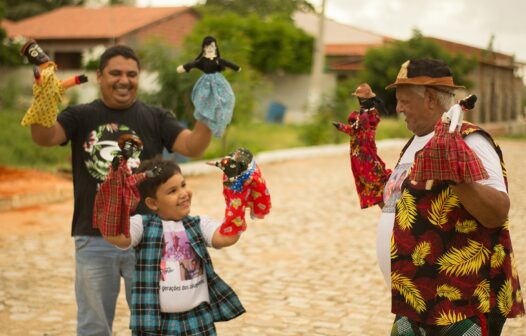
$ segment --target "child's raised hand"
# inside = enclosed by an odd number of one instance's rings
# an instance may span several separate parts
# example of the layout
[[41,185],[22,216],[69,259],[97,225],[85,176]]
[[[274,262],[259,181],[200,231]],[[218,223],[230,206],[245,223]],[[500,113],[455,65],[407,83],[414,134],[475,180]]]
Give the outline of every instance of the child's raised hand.
[[183,73],[186,72],[185,67],[184,69],[183,65],[179,65],[177,68],[177,72],[179,73]]

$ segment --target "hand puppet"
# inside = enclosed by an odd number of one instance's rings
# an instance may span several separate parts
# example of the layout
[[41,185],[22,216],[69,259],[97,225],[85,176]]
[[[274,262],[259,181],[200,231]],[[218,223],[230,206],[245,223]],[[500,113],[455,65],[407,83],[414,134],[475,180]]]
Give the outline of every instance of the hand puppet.
[[65,90],[73,86],[87,82],[87,77],[84,75],[77,75],[62,81],[57,78],[55,74],[57,66],[34,40],[28,40],[21,49],[21,54],[26,57],[28,61],[34,65],[33,70],[35,81],[32,88],[33,94],[33,100],[29,108],[21,121],[21,125],[25,126],[33,124],[39,124],[48,128],[52,127],[55,124],[58,112],[58,104],[62,101],[62,96]]
[[265,181],[258,166],[253,158],[253,154],[247,148],[240,148],[216,162],[209,162],[208,164],[218,167],[223,171],[223,193],[226,205],[224,220],[220,228],[220,233],[224,235],[235,235],[246,230],[245,210],[249,207],[251,218],[262,219],[268,214],[271,208],[271,201],[270,194]]
[[93,227],[99,229],[104,236],[116,236],[122,233],[127,237],[129,237],[130,216],[135,210],[140,200],[140,197],[137,185],[147,178],[152,178],[158,176],[160,172],[158,168],[141,173],[133,174],[128,165],[128,159],[132,157],[135,152],[142,150],[142,142],[137,136],[130,134],[123,134],[118,140],[120,151],[113,159],[108,175],[96,194],[93,212]]
[[221,73],[227,67],[239,72],[242,69],[237,65],[222,58],[220,54],[219,47],[215,38],[211,36],[206,36],[202,42],[201,51],[194,61],[183,65],[178,66],[177,71],[181,73],[187,72],[196,67],[204,73],[195,84],[192,91],[192,101],[195,107],[194,118],[204,123],[211,130],[215,137],[221,137],[231,120],[235,103],[235,96],[230,84]]
[[488,174],[479,158],[466,143],[460,133],[464,112],[474,108],[477,97],[474,95],[470,95],[452,106],[448,111],[443,113],[442,117],[436,123],[433,136],[423,149],[416,154],[414,163],[409,175],[409,180],[418,182],[429,181],[447,181],[454,184],[463,183],[468,183],[489,178]]
[[367,208],[377,204],[383,201],[383,189],[391,173],[391,169],[386,169],[385,164],[382,159],[378,156],[375,140],[376,129],[380,121],[380,117],[378,111],[377,106],[384,106],[376,96],[368,84],[364,83],[359,85],[352,95],[357,97],[360,107],[358,111],[352,111],[347,118],[349,124],[344,124],[340,122],[332,122],[336,129],[350,136],[350,159],[351,169],[353,174],[361,208]]

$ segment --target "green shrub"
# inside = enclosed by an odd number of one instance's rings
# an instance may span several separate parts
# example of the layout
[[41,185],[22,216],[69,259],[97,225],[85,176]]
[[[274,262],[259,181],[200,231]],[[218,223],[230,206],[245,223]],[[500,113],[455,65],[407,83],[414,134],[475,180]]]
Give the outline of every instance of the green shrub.
[[12,109],[17,107],[19,101],[21,90],[17,80],[14,78],[10,78],[7,80],[7,84],[0,88],[0,107],[6,109]]
[[43,148],[33,143],[30,132],[30,128],[21,126],[20,123],[25,111],[9,109],[0,109],[0,122],[3,126],[3,130],[0,134],[0,165],[9,166],[27,167],[50,170],[51,169],[70,167],[69,158],[70,151],[69,146],[59,146]]

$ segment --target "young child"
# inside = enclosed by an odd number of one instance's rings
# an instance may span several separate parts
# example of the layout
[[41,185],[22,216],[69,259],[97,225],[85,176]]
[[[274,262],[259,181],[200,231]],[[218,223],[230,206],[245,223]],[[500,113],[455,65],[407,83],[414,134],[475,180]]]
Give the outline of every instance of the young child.
[[192,192],[187,185],[179,167],[175,162],[161,159],[145,160],[139,167],[139,172],[155,169],[159,171],[159,176],[145,180],[139,187],[140,194],[146,205],[154,214],[132,216],[130,220],[130,238],[122,234],[115,236],[103,236],[107,241],[121,248],[136,247],[136,262],[132,296],[131,317],[130,326],[133,335],[216,335],[214,323],[232,319],[244,313],[245,309],[232,289],[215,273],[207,247],[221,248],[233,245],[239,240],[240,235],[224,236],[219,233],[220,222],[204,216],[189,216],[191,208]]

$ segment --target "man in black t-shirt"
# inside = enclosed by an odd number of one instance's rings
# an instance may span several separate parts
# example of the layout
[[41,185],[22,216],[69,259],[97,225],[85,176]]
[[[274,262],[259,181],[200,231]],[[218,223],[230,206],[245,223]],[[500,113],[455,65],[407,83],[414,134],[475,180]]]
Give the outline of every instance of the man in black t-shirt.
[[136,158],[130,158],[129,162],[137,164],[142,160],[149,159],[162,154],[163,148],[180,153],[185,156],[195,157],[201,155],[210,143],[211,131],[203,124],[198,121],[192,131],[181,126],[169,111],[142,103],[136,100],[139,81],[140,63],[134,51],[129,47],[119,45],[108,48],[101,56],[97,77],[102,98],[87,104],[70,106],[58,115],[57,121],[49,128],[36,124],[31,125],[32,138],[35,143],[45,147],[71,143],[74,192],[74,213],[72,223],[72,235],[75,240],[76,275],[75,284],[77,304],[77,335],[111,335],[116,302],[119,292],[121,275],[125,279],[126,297],[130,306],[132,277],[134,270],[135,258],[133,249],[122,251],[104,241],[97,229],[92,228],[92,214],[95,195],[99,184],[105,179],[114,155],[119,151],[117,140],[120,135],[127,133],[137,135],[145,146]]

